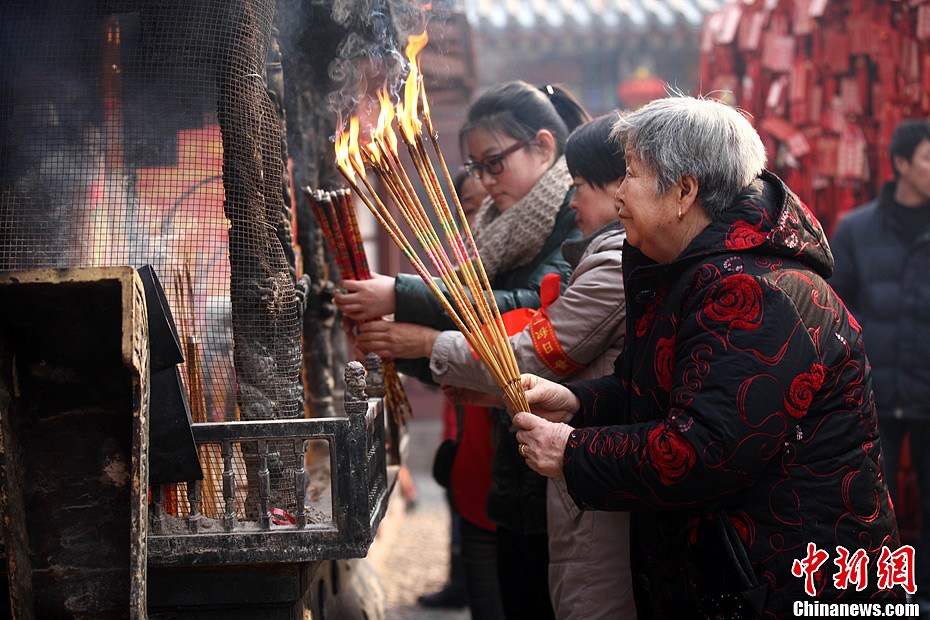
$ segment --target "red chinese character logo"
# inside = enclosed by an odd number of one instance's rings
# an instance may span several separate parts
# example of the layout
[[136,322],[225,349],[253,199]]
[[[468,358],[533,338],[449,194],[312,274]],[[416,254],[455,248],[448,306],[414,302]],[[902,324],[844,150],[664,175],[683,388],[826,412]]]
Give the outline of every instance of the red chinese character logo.
[[836,546],[838,557],[833,561],[838,567],[838,571],[833,577],[834,585],[839,589],[845,589],[851,585],[856,585],[856,591],[863,591],[868,585],[868,567],[869,559],[865,550],[860,548],[851,555],[847,549],[841,546]]
[[906,592],[913,595],[916,591],[914,572],[914,561],[915,549],[909,545],[905,545],[893,552],[889,551],[887,547],[882,547],[881,554],[877,563],[878,580],[877,584],[880,589],[890,589],[897,585],[903,586]]
[[818,550],[814,543],[807,543],[807,554],[804,558],[794,560],[791,571],[792,575],[796,577],[805,577],[805,592],[810,596],[814,596],[816,592],[814,584],[814,575],[823,563],[827,560],[829,556],[828,552],[822,550]]

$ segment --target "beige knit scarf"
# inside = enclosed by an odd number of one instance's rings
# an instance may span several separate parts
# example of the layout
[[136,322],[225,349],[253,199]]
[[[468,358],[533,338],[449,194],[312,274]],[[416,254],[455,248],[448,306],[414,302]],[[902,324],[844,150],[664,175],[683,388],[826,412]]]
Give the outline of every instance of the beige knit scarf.
[[553,230],[556,217],[572,181],[564,157],[560,157],[536,183],[527,195],[502,213],[489,198],[484,201],[476,215],[472,229],[476,244],[489,278],[493,280],[496,275],[530,263],[539,253]]

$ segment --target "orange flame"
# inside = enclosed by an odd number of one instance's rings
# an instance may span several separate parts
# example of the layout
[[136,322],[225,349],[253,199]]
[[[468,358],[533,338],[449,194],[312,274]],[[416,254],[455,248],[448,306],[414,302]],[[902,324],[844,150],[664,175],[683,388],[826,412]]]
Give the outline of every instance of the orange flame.
[[359,147],[359,120],[357,116],[351,116],[349,124],[349,132],[338,129],[335,139],[335,153],[336,165],[349,180],[354,183],[357,175],[365,176],[365,170]]
[[341,121],[337,130],[334,143],[336,165],[353,183],[355,179],[355,174],[352,168],[349,156],[349,134],[341,129]]
[[413,143],[420,132],[421,123],[417,115],[421,74],[417,56],[428,43],[428,35],[426,29],[419,35],[412,35],[408,38],[408,42],[405,53],[410,64],[410,69],[405,82],[403,104],[398,103],[397,109],[398,123],[408,143]]
[[379,116],[377,128],[372,132],[372,139],[376,141],[383,141],[392,153],[397,153],[397,138],[392,125],[395,115],[395,111],[386,87],[382,87],[377,93],[381,108]]
[[350,117],[348,145],[348,155],[353,166],[360,176],[364,176],[365,172],[364,166],[359,147],[359,119],[357,115]]

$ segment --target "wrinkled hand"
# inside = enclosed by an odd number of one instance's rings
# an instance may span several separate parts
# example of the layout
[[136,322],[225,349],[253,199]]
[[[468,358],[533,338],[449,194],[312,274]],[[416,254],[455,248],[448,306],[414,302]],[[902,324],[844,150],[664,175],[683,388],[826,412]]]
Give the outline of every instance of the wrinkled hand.
[[581,406],[580,400],[569,390],[565,386],[532,374],[522,374],[521,379],[528,403],[533,413],[540,417],[552,422],[569,422]]
[[342,280],[339,285],[346,292],[336,292],[333,297],[336,305],[345,315],[354,320],[361,321],[377,319],[394,313],[396,305],[396,300],[393,277],[373,273],[371,279],[365,280]]
[[504,408],[504,399],[502,393],[489,393],[456,386],[442,385],[441,389],[446,398],[453,404],[458,405],[470,405],[488,407]]
[[411,359],[431,356],[433,345],[440,332],[435,329],[417,324],[378,320],[358,324],[358,330],[355,340],[356,345],[365,352],[372,352],[383,358],[398,358]]
[[527,412],[519,412],[512,419],[513,424],[518,430],[516,434],[517,441],[525,446],[522,453],[528,465],[536,472],[549,478],[559,478],[563,476],[564,451],[573,428],[564,423],[553,423]]

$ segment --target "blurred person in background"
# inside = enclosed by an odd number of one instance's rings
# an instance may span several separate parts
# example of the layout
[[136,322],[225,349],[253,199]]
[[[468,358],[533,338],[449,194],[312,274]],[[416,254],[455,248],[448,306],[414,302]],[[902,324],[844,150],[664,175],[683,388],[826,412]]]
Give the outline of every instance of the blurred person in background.
[[890,145],[890,157],[895,179],[885,184],[877,198],[850,212],[838,223],[831,242],[836,265],[830,283],[862,326],[873,374],[874,390],[881,432],[885,479],[899,515],[906,509],[898,497],[898,475],[901,450],[905,436],[909,436],[911,461],[919,486],[919,511],[920,529],[916,546],[917,601],[923,614],[930,616],[930,451],[923,449],[930,445],[930,261],[930,122],[921,119],[904,121],[895,128]]
[[476,215],[480,207],[488,195],[488,194],[478,178],[466,172],[461,172],[456,177],[454,181],[454,190],[459,198],[465,217],[469,225],[473,224]]

